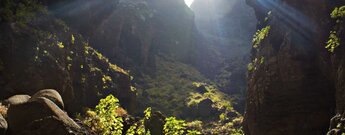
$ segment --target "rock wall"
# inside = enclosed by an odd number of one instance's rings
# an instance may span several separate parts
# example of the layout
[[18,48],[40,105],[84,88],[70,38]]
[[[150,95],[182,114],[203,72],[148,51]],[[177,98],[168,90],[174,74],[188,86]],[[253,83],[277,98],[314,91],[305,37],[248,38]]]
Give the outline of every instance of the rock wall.
[[330,64],[342,59],[342,47],[337,48],[337,52],[332,53],[328,52],[325,48],[330,32],[335,24],[331,19],[330,14],[335,7],[345,3],[344,1],[310,0],[270,0],[266,1],[256,0],[247,0],[247,3],[255,9],[258,22],[258,31],[263,38],[257,38],[258,44],[255,44],[252,50],[252,60],[251,67],[248,74],[248,90],[244,129],[247,135],[269,135],[284,134],[293,135],[297,134],[312,135],[321,135],[327,133],[330,119],[335,115],[335,111],[341,114],[344,110],[341,105],[343,102],[339,95],[343,95],[341,71],[341,62],[336,64]]

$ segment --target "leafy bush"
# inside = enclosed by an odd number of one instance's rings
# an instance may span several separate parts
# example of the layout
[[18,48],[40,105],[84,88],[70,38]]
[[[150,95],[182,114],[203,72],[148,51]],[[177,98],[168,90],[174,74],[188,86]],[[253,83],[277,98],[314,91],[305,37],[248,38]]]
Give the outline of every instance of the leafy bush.
[[337,7],[333,10],[331,14],[331,18],[335,19],[344,17],[345,15],[345,6],[340,6],[342,7]]
[[103,135],[121,135],[122,133],[123,126],[123,122],[122,118],[117,116],[116,111],[119,107],[119,100],[112,95],[108,95],[105,99],[101,99],[99,103],[95,108],[95,110],[89,110],[87,113],[88,117],[84,120],[84,123],[90,127],[94,131]]
[[337,36],[337,35],[336,31],[332,31],[330,32],[329,41],[328,39],[327,44],[325,48],[328,49],[329,52],[333,53],[335,49],[336,48],[340,46],[340,40]]
[[165,135],[183,135],[185,132],[186,128],[186,124],[184,120],[178,120],[174,117],[168,117],[167,119],[166,117],[166,122],[163,129]]
[[262,40],[266,39],[264,38],[267,37],[269,33],[271,27],[269,26],[267,26],[263,28],[262,29],[257,31],[254,35],[252,43],[253,43],[253,47],[256,48],[257,48],[262,41]]
[[[330,31],[330,34],[327,42],[325,47],[328,51],[332,53],[334,52],[336,48],[340,46],[340,38],[339,40],[337,32],[338,28],[336,27],[334,27],[334,30]],[[337,23],[337,25],[342,25],[342,23],[343,22],[339,20],[342,18],[344,18],[345,14],[345,6],[340,6],[342,7],[335,7],[333,11],[332,11],[330,15],[332,19],[335,19]],[[339,24],[340,22],[341,24]]]
[[202,84],[207,90],[207,92],[203,93],[205,94],[201,94],[196,92],[191,92],[189,97],[186,99],[187,103],[186,102],[187,106],[194,106],[198,104],[202,101],[206,99],[210,99],[213,103],[213,107],[219,110],[223,110],[221,109],[228,111],[233,110],[233,103],[234,99],[228,96],[224,93],[217,89],[217,87],[215,86],[204,83],[197,82],[193,82],[193,85],[196,87],[200,87]]
[[248,71],[253,71],[255,68],[253,63],[249,63],[247,66]]

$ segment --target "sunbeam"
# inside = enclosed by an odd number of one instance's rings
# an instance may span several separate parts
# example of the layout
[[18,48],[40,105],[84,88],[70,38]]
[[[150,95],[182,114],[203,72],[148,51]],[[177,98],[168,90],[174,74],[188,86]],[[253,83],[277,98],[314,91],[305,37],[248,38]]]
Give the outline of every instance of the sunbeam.
[[194,0],[185,0],[186,5],[189,7],[190,7]]

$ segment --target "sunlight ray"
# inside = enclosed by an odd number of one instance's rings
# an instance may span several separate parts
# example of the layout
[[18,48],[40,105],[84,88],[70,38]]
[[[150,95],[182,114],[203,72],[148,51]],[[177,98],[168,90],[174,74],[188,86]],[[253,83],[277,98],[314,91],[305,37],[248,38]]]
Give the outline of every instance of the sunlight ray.
[[190,7],[194,0],[185,0],[186,5],[189,7]]

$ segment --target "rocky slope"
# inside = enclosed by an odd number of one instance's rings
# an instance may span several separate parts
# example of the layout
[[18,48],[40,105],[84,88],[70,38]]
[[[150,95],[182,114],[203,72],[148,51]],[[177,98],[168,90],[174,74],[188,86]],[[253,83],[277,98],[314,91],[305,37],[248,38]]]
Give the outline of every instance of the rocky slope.
[[[335,7],[343,5],[344,1],[339,0],[335,1],[329,1],[323,0],[315,1],[307,0],[297,1],[293,0],[271,1],[246,0],[254,8],[258,21],[258,32],[254,37],[252,53],[252,63],[248,64],[249,74],[248,92],[244,128],[247,135],[267,135],[286,134],[293,135],[297,134],[312,135],[321,135],[327,133],[330,123],[330,119],[336,114],[343,114],[344,110],[342,97],[343,93],[342,75],[342,54],[344,53],[343,42],[339,42],[340,46],[334,49],[335,51],[324,49],[328,44],[330,32],[334,27],[338,37],[343,40],[343,25],[340,21],[336,24],[335,20],[331,18],[330,14]],[[344,20],[339,17],[338,20]],[[337,126],[331,126],[332,129]]]
[[[185,106],[183,102],[188,96],[190,91],[193,91],[192,82],[208,81],[208,75],[212,75],[219,67],[220,61],[217,57],[217,53],[208,44],[204,44],[200,39],[201,35],[197,30],[194,21],[194,14],[185,4],[183,0],[169,1],[171,0],[139,0],[101,1],[89,0],[86,1],[80,0],[74,1],[61,1],[54,4],[48,4],[49,9],[58,17],[65,21],[74,30],[78,31],[89,40],[91,46],[97,49],[108,58],[112,62],[117,64],[130,70],[134,78],[135,87],[139,90],[139,103],[142,110],[148,106],[160,106],[159,109],[166,113],[170,113],[178,110],[178,106]],[[165,104],[157,104],[166,99],[166,95],[162,94],[167,92],[172,94],[166,94],[177,101],[170,101]]]
[[17,94],[27,94],[31,95],[40,89],[51,88],[59,90],[66,103],[66,110],[71,113],[82,112],[83,107],[93,107],[98,103],[99,99],[109,94],[113,94],[126,103],[124,106],[132,112],[135,107],[135,91],[132,91],[130,85],[130,77],[126,71],[111,63],[97,51],[88,45],[89,43],[79,34],[71,30],[63,21],[56,18],[38,1],[33,0],[27,1],[19,0],[15,1],[5,0],[0,3],[1,8],[0,13],[0,50],[2,53],[0,55],[0,99],[4,99]]
[[[182,0],[175,1],[141,0],[126,0],[103,2],[93,1],[95,0],[82,1],[78,1],[66,2],[59,5],[60,8],[55,9],[57,15],[67,22],[70,26],[88,37],[93,46],[98,49],[107,56],[114,62],[119,63],[121,66],[128,67],[134,72],[138,72],[138,69],[143,68],[147,70],[154,67],[155,56],[160,53],[173,57],[180,61],[191,62],[191,50],[195,49],[194,38],[194,34],[195,30],[193,13],[189,9]],[[79,8],[75,9],[75,4],[80,4]]]

